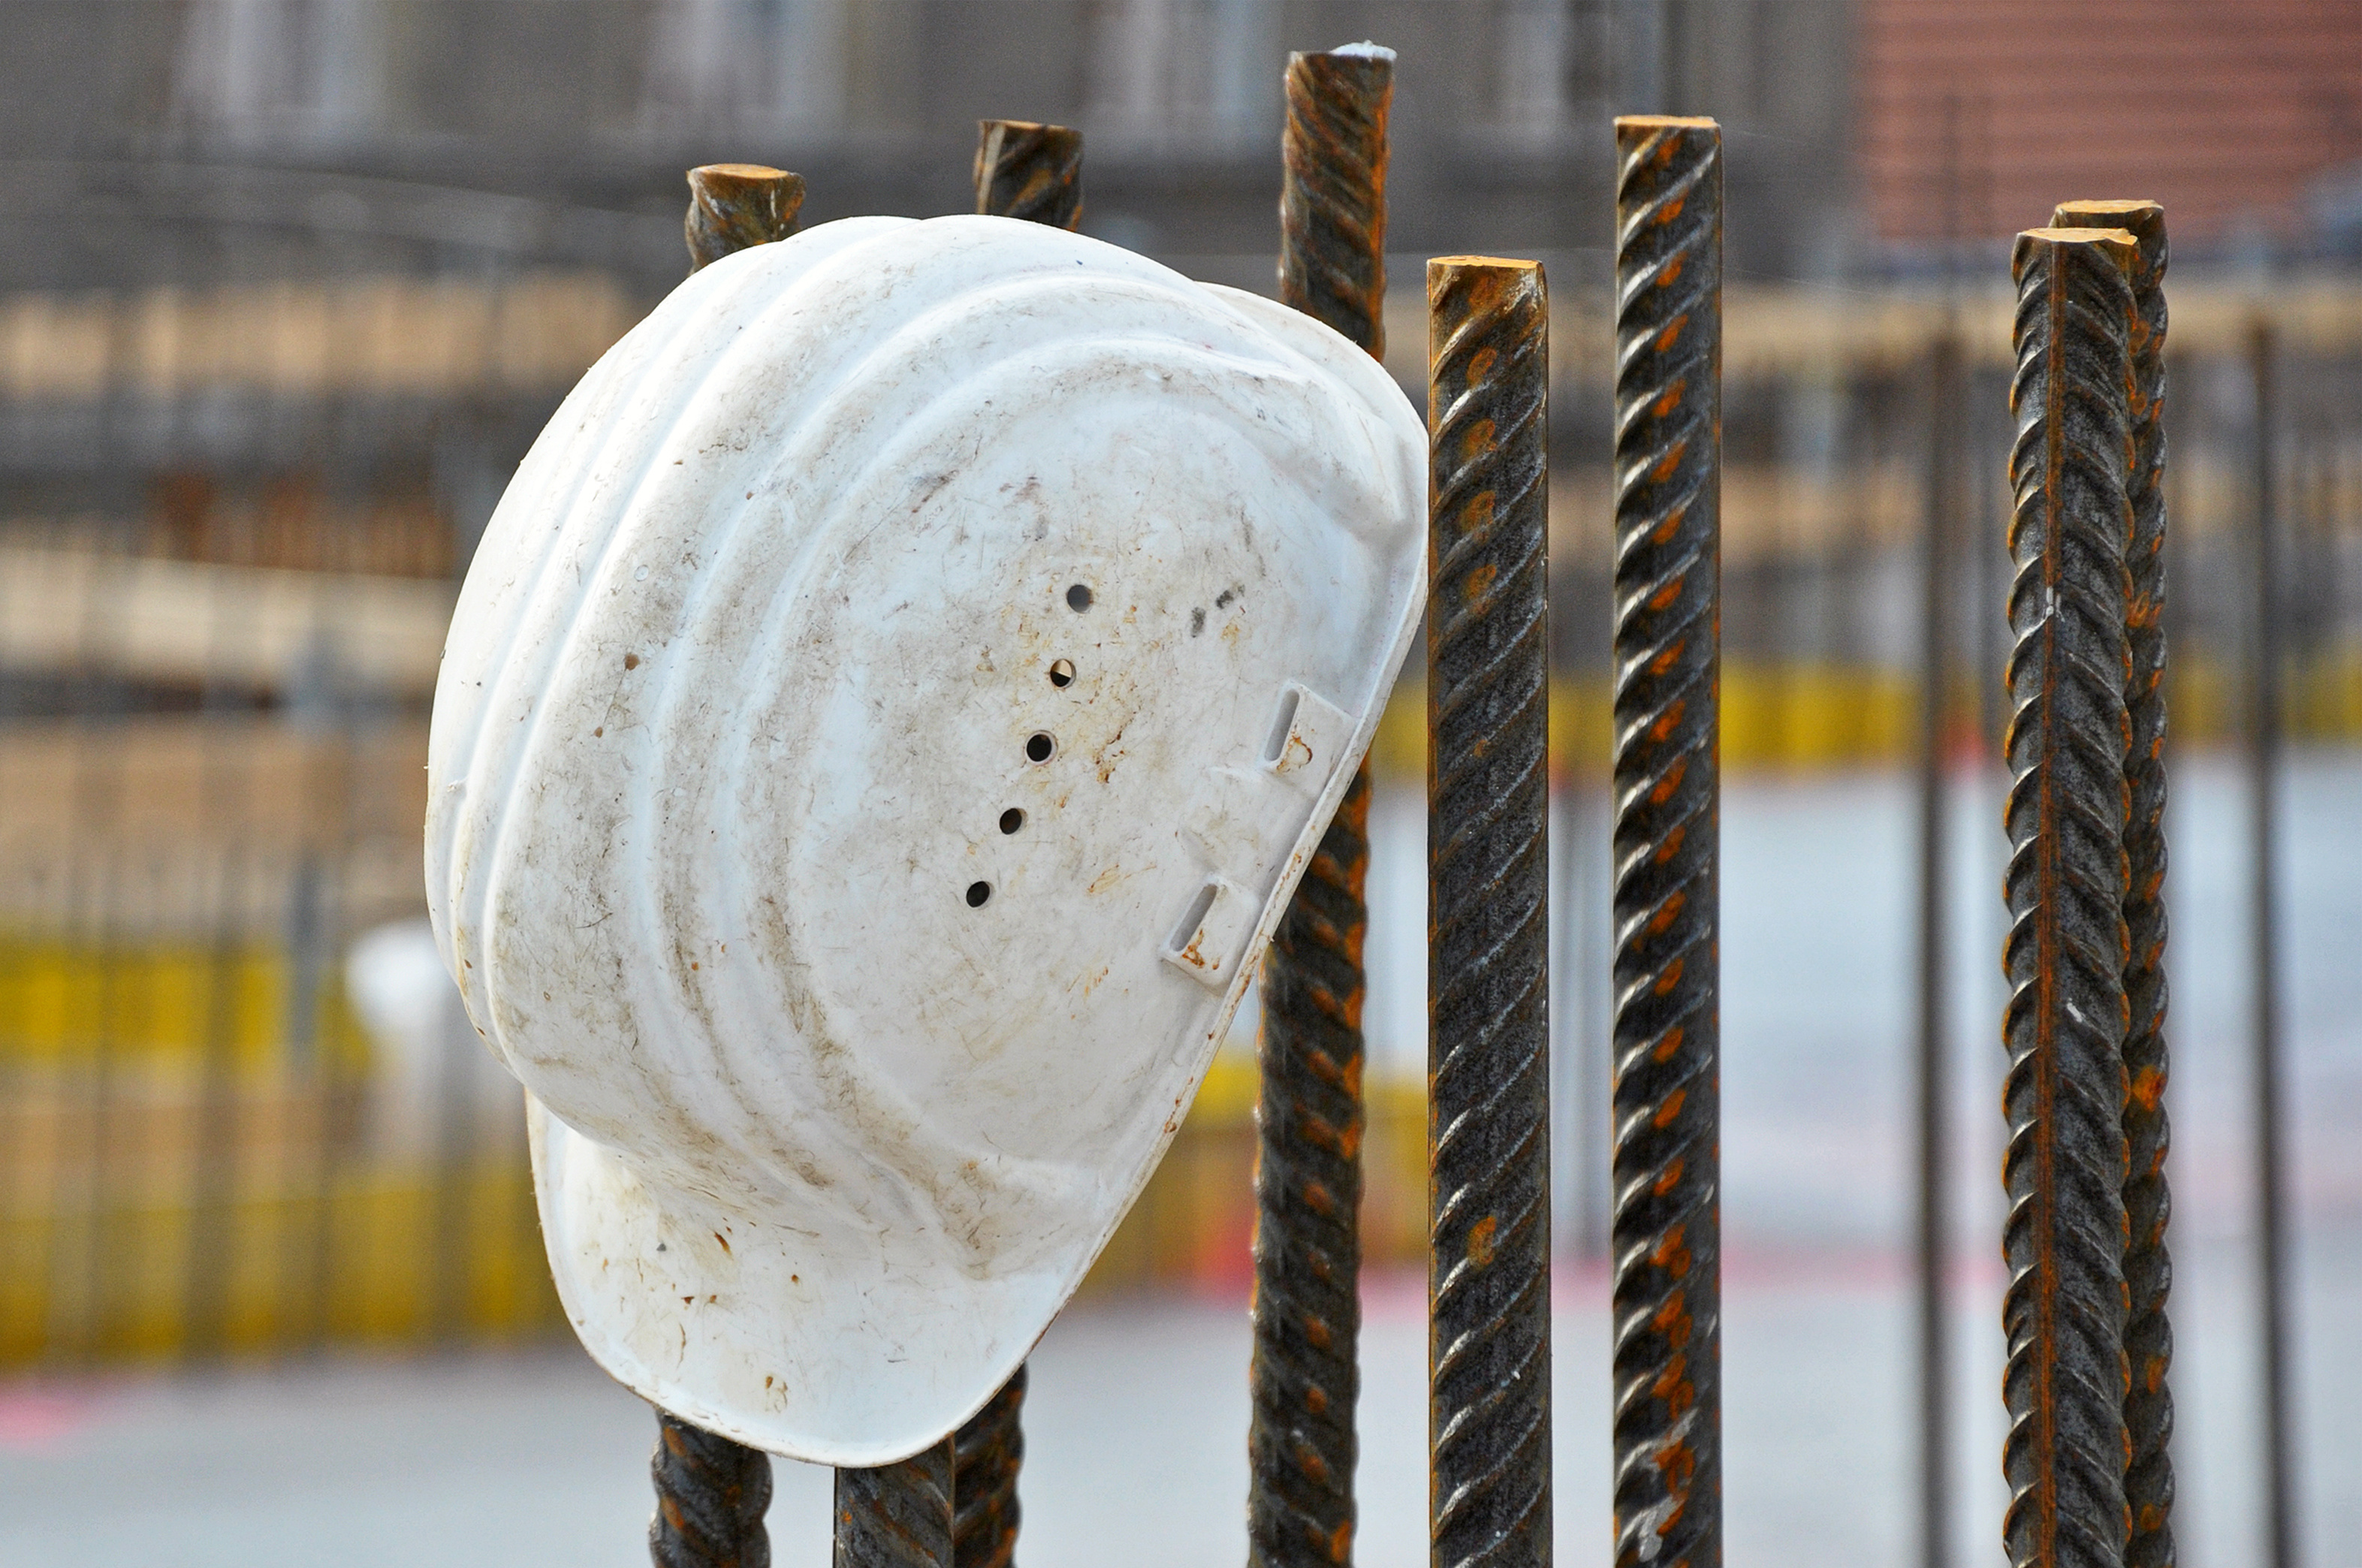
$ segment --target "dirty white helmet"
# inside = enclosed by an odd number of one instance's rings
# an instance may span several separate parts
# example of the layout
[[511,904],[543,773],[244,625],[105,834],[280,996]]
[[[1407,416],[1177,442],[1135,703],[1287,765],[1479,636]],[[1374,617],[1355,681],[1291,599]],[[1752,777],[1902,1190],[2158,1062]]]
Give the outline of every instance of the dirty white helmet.
[[953,1430],[1017,1368],[1116,1226],[1182,1119],[1265,940],[1364,750],[1424,598],[1424,435],[1378,365],[1328,329],[1264,299],[1198,284],[1118,248],[1031,223],[966,217],[840,221],[727,258],[691,277],[590,370],[535,443],[491,521],[461,593],[435,697],[425,859],[433,924],[476,1026],[526,1088],[540,1213],[561,1299],[590,1353],[622,1383],[696,1424],[763,1450],[842,1466],[901,1459]]

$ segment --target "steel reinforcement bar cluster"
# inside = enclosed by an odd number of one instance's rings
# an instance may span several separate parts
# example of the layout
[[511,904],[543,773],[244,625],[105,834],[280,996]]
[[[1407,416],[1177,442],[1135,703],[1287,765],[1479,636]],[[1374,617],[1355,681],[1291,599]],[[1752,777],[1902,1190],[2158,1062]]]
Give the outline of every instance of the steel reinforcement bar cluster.
[[2166,1169],[2170,1137],[2165,1099],[2168,1082],[2165,873],[2167,868],[2165,558],[2168,521],[2164,487],[2168,244],[2163,208],[2153,201],[2087,201],[2063,204],[2053,213],[2054,226],[2124,230],[2136,241],[2128,340],[2127,593],[2128,716],[2125,916],[2128,947],[2124,977],[2127,1014],[2123,1054],[2128,1083],[2122,1121],[2127,1144],[2125,1343],[2131,1383],[2124,1408],[2128,1446],[2125,1482],[2128,1528],[2125,1568],[2169,1568],[2177,1556],[2169,1520],[2175,1480],[2169,1449],[2174,1416],[2169,1381],[2172,1345],[2167,1309],[2171,1269],[2166,1237],[2171,1205]]
[[1711,120],[1636,116],[1617,119],[1613,712],[1613,1419],[1615,1563],[1715,1568],[1721,1561],[1718,1150],[1718,694],[1722,167],[1719,128]]
[[1434,1568],[1547,1564],[1551,1552],[1548,965],[1547,293],[1538,263],[1460,256],[1429,263],[1430,512],[1428,642],[1429,806],[1430,1561]]
[[[1341,1568],[1351,1561],[1354,1529],[1362,1176],[1365,903],[1371,778],[1365,763],[1352,780],[1274,934],[1262,974],[1250,1449],[1248,1561],[1257,1568]],[[1279,295],[1376,356],[1383,351],[1385,191],[1393,57],[1379,52],[1294,54],[1286,69]]]
[[2132,348],[2137,242],[2121,229],[2032,229],[2016,239],[2012,482],[2008,766],[2007,1005],[2005,1293],[2005,1548],[2014,1568],[2120,1568],[2127,1546],[2125,1286],[2127,1143],[2126,1003],[2130,716],[2125,699],[2134,673],[2128,645]]

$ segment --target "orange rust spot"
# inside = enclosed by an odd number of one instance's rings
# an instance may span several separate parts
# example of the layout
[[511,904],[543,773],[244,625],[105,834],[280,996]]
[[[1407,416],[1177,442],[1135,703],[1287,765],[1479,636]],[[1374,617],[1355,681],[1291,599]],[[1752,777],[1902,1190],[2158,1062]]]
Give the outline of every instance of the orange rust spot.
[[1317,1386],[1308,1386],[1305,1396],[1305,1407],[1310,1414],[1319,1415],[1324,1413],[1328,1407],[1329,1399],[1324,1390]]
[[[1672,197],[1665,204],[1655,221],[1660,226],[1667,226],[1677,219],[1685,206],[1686,193]],[[1658,160],[1661,163],[1670,161],[1676,139],[1669,136]]]
[[1661,546],[1670,543],[1676,537],[1686,517],[1687,503],[1683,502],[1673,509],[1653,532],[1650,536],[1650,543]]
[[1498,359],[1498,348],[1488,345],[1478,349],[1468,359],[1465,379],[1470,384],[1477,383],[1488,378]]
[[2131,1087],[2131,1096],[2144,1110],[2153,1113],[2159,1108],[2166,1085],[2166,1077],[2163,1071],[2152,1066],[2144,1068],[2135,1077]]
[[1496,425],[1491,418],[1481,418],[1472,423],[1462,439],[1462,451],[1463,458],[1472,458],[1487,453],[1494,447],[1496,438]]
[[1331,1330],[1325,1320],[1316,1317],[1306,1319],[1303,1326],[1307,1340],[1316,1348],[1325,1350],[1330,1346],[1331,1340]]
[[1687,441],[1685,437],[1676,443],[1650,471],[1650,482],[1662,483],[1672,479],[1678,470],[1686,451]]
[[1349,1560],[1353,1525],[1350,1520],[1341,1524],[1330,1536],[1327,1543],[1330,1561],[1341,1564]]
[[[1685,1169],[1685,1162],[1676,1157],[1652,1186],[1653,1196],[1662,1197],[1673,1190],[1678,1185]],[[1664,1122],[1661,1116],[1658,1123],[1661,1127]]]
[[1674,1025],[1661,1040],[1652,1052],[1652,1060],[1660,1064],[1671,1060],[1679,1051],[1684,1038],[1683,1026]]
[[[1685,1276],[1693,1262],[1692,1254],[1686,1247],[1684,1228],[1680,1225],[1672,1228],[1651,1253],[1650,1261],[1653,1265],[1666,1270],[1677,1278]],[[1682,1326],[1675,1343],[1685,1342],[1688,1331],[1688,1317],[1685,1304],[1682,1313]]]
[[1661,935],[1671,927],[1679,917],[1686,903],[1686,892],[1676,889],[1667,900],[1664,905],[1651,919],[1647,929],[1649,935]]
[[1675,642],[1663,650],[1651,660],[1649,668],[1652,675],[1662,676],[1671,672],[1677,665],[1686,645],[1686,638]]
[[1297,1456],[1299,1469],[1308,1479],[1320,1484],[1326,1484],[1329,1474],[1328,1467],[1319,1454],[1308,1445],[1299,1446]]
[[1676,577],[1659,589],[1648,601],[1648,609],[1653,613],[1661,613],[1671,608],[1678,602],[1685,583],[1683,578]]
[[1490,592],[1498,574],[1498,564],[1486,562],[1470,572],[1463,591],[1463,599],[1472,605],[1478,603]]
[[1685,712],[1685,701],[1677,698],[1650,727],[1651,740],[1661,744],[1672,738]]
[[[1685,825],[1678,824],[1668,831],[1665,839],[1653,857],[1656,864],[1667,864],[1678,852],[1685,837]],[[1658,994],[1664,994],[1678,978],[1681,971],[1681,960],[1676,958],[1668,977],[1659,983]]]
[[714,1238],[722,1247],[725,1253],[730,1253],[731,1250],[728,1241],[719,1232],[714,1232]]
[[1678,281],[1684,269],[1686,258],[1677,255],[1671,259],[1660,274],[1655,286],[1661,288],[1671,286]]
[[1651,1327],[1668,1339],[1669,1343],[1678,1352],[1685,1345],[1690,1335],[1692,1321],[1684,1295],[1677,1292],[1661,1307],[1651,1319]]
[[1650,791],[1650,804],[1662,804],[1669,801],[1677,790],[1685,773],[1686,756],[1677,756],[1663,778]]
[[1333,1197],[1321,1182],[1314,1181],[1307,1184],[1301,1194],[1304,1202],[1316,1212],[1325,1216],[1334,1214],[1336,1205]]
[[[1697,1466],[1696,1454],[1685,1441],[1676,1440],[1667,1444],[1657,1456],[1656,1463],[1669,1488],[1676,1490],[1686,1489],[1694,1479]],[[1670,1529],[1673,1521],[1669,1519],[1660,1530]]]
[[1497,1228],[1496,1216],[1487,1215],[1476,1221],[1471,1229],[1466,1246],[1466,1255],[1472,1264],[1479,1267],[1488,1267],[1496,1257],[1495,1239]]
[[[1685,327],[1688,315],[1684,312],[1673,317],[1659,334],[1654,348],[1661,353],[1669,350],[1675,345]],[[1676,380],[1651,408],[1655,417],[1663,417],[1672,413],[1678,405],[1682,392],[1685,388],[1685,380]]]
[[1676,1088],[1667,1098],[1665,1102],[1652,1119],[1652,1124],[1660,1129],[1670,1126],[1677,1116],[1685,1101],[1686,1089]]
[[1684,960],[1678,956],[1672,960],[1653,988],[1653,993],[1660,996],[1669,994],[1678,984],[1683,971]]

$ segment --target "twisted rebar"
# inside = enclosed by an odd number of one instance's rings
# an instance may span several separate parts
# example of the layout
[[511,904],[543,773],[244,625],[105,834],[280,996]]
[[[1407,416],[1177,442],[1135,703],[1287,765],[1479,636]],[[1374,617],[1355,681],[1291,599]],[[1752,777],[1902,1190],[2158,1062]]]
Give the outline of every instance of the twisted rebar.
[[[658,1408],[658,1437],[650,1466],[657,1501],[649,1529],[650,1554],[656,1568],[768,1568],[769,1549],[763,1519],[773,1491],[769,1455],[691,1425]],[[757,165],[721,164],[690,169],[686,176],[692,193],[685,225],[692,272],[732,252],[791,235],[805,191],[801,176]]]
[[1286,116],[1280,215],[1283,236],[1277,278],[1282,301],[1319,319],[1379,359],[1384,353],[1385,187],[1394,61],[1393,51],[1365,47],[1352,52],[1292,53],[1285,76]]
[[946,1438],[909,1459],[876,1468],[838,1468],[834,1473],[833,1568],[955,1568],[954,1508],[955,1465],[954,1439]]
[[1077,227],[1082,211],[1081,167],[1083,141],[1081,131],[1060,126],[1012,120],[979,120],[979,142],[973,171],[977,214],[1032,221],[1071,231]]
[[1718,127],[1710,120],[1633,116],[1617,119],[1614,824],[1613,1350],[1616,1563],[1713,1568],[1721,1562],[1718,1152],[1718,679],[1722,166]]
[[1547,1564],[1551,1551],[1548,988],[1547,295],[1539,264],[1469,257],[1429,261],[1430,585],[1428,614],[1429,955],[1430,1562],[1437,1568]]
[[650,1558],[656,1568],[768,1568],[770,1554],[764,1519],[772,1494],[772,1474],[768,1455],[707,1432],[658,1409],[659,1432],[650,1465],[658,1502],[648,1529]]
[[2014,340],[2011,624],[2007,899],[2013,923],[2005,944],[2008,1143],[2003,1172],[2010,1209],[2004,1225],[2007,1441],[2005,1545],[2014,1568],[2120,1568],[2126,1546],[2125,1133],[2127,709],[2129,381],[2136,241],[2123,231],[2055,227],[2020,235],[2012,263],[2018,292]]
[[2167,309],[2163,286],[2169,253],[2164,212],[2155,201],[2065,203],[2053,214],[2055,226],[2123,229],[2136,242],[2129,346],[2131,364],[2127,638],[2131,674],[2126,691],[2130,739],[2125,774],[2129,793],[2126,830],[2128,959],[2124,973],[2128,1015],[2124,1055],[2129,1088],[2124,1117],[2129,1174],[2124,1191],[2129,1228],[2124,1267],[2128,1299],[2124,1339],[2132,1378],[2125,1409],[2129,1447],[2125,1483],[2130,1530],[2125,1555],[2126,1568],[2171,1568],[2177,1555],[2169,1520],[2175,1484],[2169,1447],[2175,1417],[2169,1382],[2172,1344],[2167,1309],[2169,1287],[2167,1083],[2166,840],[2165,547],[2168,521],[2164,486]]
[[1020,1416],[1027,1385],[1027,1372],[1022,1364],[986,1406],[959,1429],[954,1439],[955,1472],[954,1558],[955,1568],[1011,1568],[1020,1521],[1017,1485],[1024,1449]]
[[[1250,1431],[1249,1562],[1258,1568],[1341,1568],[1351,1562],[1355,1517],[1359,1236],[1362,1173],[1365,903],[1371,781],[1366,763],[1357,771],[1274,934],[1260,978],[1257,1202]],[[1296,55],[1287,68],[1280,276],[1281,299],[1374,352],[1382,334],[1384,192],[1391,56]],[[1359,290],[1316,286],[1316,279],[1359,278]]]
[[734,163],[702,166],[690,170],[686,177],[693,193],[683,226],[693,272],[734,251],[789,237],[796,231],[807,188],[801,175],[764,166]]

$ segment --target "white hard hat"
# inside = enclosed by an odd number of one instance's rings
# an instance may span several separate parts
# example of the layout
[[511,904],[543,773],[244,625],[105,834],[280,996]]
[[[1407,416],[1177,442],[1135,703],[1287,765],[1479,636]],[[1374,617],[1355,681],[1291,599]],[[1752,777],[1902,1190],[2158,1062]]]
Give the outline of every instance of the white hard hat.
[[1345,338],[1264,299],[1201,285],[1115,247],[1031,223],[969,217],[844,220],[731,256],[693,275],[587,373],[525,458],[485,534],[458,601],[434,703],[425,863],[433,924],[478,1030],[525,1086],[541,1219],[560,1297],[589,1352],[623,1384],[701,1427],[775,1453],[850,1467],[900,1460],[952,1431],[1016,1369],[1115,1228],[1187,1110],[1264,944],[1366,746],[1424,599],[1424,434],[1402,392]]

